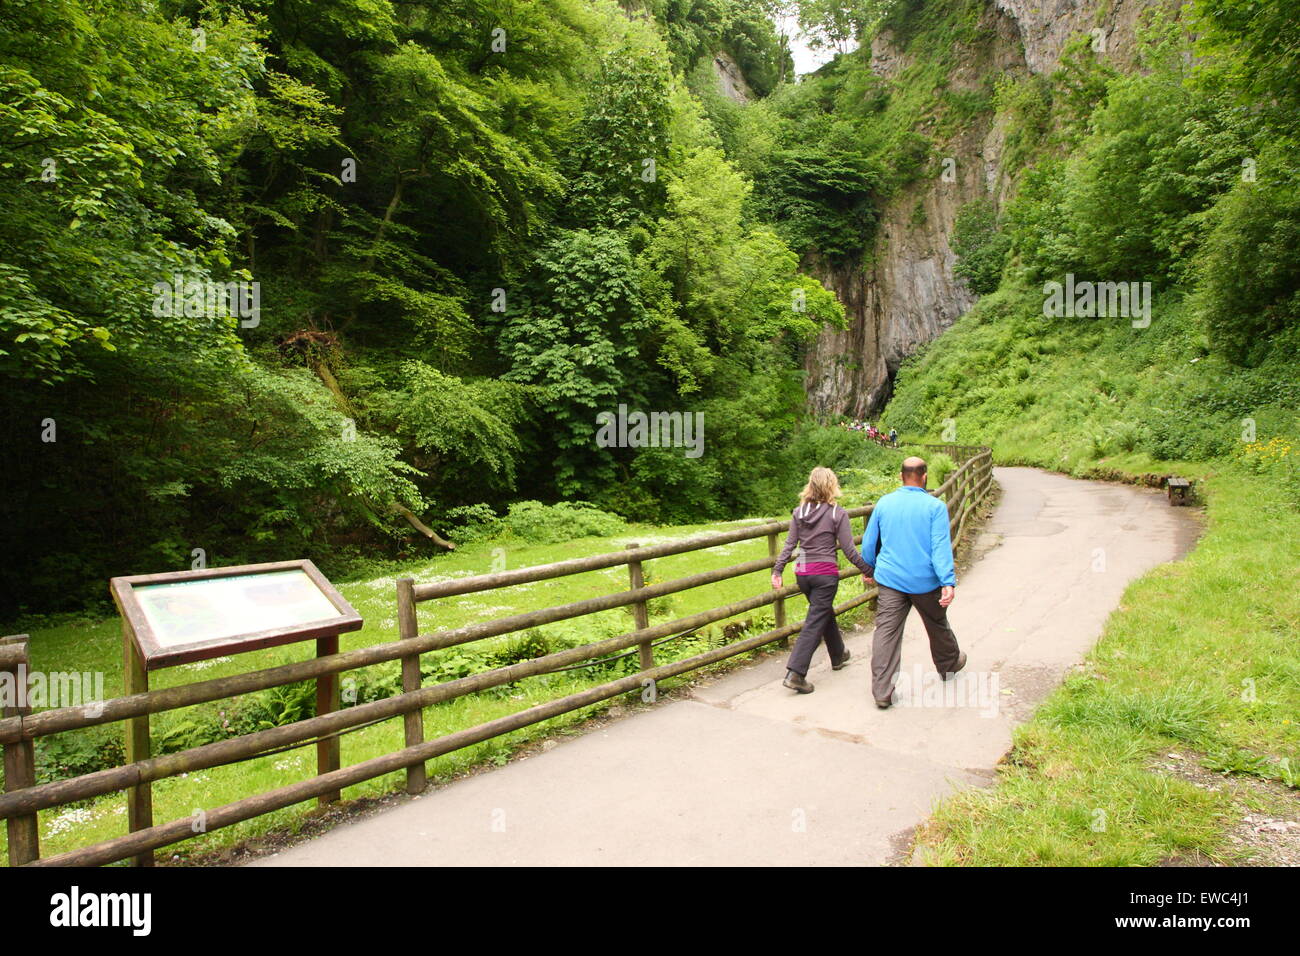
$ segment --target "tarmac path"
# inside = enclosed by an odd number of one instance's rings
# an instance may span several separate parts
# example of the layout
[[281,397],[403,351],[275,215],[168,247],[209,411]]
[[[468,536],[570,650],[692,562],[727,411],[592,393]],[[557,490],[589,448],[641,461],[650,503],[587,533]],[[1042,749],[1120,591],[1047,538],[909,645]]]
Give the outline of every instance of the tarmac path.
[[[901,703],[881,712],[870,698],[870,629],[845,635],[853,656],[847,668],[832,673],[824,648],[817,651],[809,676],[816,693],[801,696],[781,687],[785,659],[778,655],[697,685],[688,693],[556,744],[545,752],[452,783],[248,865],[867,865],[901,861],[913,828],[925,820],[938,800],[960,789],[990,784],[996,763],[1010,747],[1012,731],[1086,654],[1132,579],[1189,551],[1199,527],[1185,509],[1169,507],[1161,491],[1073,479],[1033,469],[1002,466],[994,470],[1002,497],[975,544],[976,560],[960,577],[949,619],[969,660],[965,671],[946,686],[936,680],[920,619],[910,614],[904,638]],[[856,577],[841,588],[841,596],[857,592]]]

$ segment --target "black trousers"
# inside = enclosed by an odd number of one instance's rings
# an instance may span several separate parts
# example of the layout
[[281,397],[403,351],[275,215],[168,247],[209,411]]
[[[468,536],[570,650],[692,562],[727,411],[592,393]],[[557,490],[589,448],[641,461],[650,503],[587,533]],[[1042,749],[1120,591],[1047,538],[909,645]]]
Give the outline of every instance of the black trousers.
[[807,674],[813,654],[824,638],[832,664],[840,663],[845,651],[843,640],[833,611],[834,601],[839,585],[839,575],[796,575],[797,585],[808,599],[809,609],[802,628],[790,655],[787,668],[803,676]]

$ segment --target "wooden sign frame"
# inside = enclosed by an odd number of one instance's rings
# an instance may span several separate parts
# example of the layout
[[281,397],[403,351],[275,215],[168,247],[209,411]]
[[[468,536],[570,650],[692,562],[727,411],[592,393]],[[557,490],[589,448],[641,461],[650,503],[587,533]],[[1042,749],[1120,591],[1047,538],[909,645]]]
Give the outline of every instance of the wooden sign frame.
[[[111,578],[110,591],[123,620],[124,692],[129,695],[149,691],[149,671],[315,639],[318,658],[339,653],[339,634],[360,629],[364,625],[361,616],[308,559],[288,561]],[[339,614],[322,620],[170,645],[160,641],[133,589],[155,585],[294,571],[304,572]],[[151,784],[143,783],[127,789],[128,827],[131,833],[153,827]],[[128,764],[151,757],[150,716],[146,714],[126,720],[125,756]],[[316,678],[316,714],[320,716],[340,709],[338,672]],[[324,775],[341,767],[339,737],[329,736],[316,741],[318,774]],[[153,866],[153,850],[135,856],[136,866]],[[341,799],[340,791],[320,795],[319,802],[323,806]]]
[[[149,671],[358,630],[363,626],[362,618],[310,561],[304,559],[253,565],[234,566],[112,578],[110,584],[112,595],[120,613],[129,627],[146,670]],[[164,645],[155,633],[134,592],[138,587],[274,573],[283,571],[303,571],[337,611],[339,616],[320,621],[250,632],[217,639],[200,640],[181,645]]]

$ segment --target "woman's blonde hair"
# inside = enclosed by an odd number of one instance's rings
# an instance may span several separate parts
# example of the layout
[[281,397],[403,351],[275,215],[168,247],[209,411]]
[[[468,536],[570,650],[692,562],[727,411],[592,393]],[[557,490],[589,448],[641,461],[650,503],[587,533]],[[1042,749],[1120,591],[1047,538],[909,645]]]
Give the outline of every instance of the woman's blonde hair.
[[836,475],[830,468],[819,466],[812,470],[807,483],[800,494],[800,503],[833,503],[843,495]]

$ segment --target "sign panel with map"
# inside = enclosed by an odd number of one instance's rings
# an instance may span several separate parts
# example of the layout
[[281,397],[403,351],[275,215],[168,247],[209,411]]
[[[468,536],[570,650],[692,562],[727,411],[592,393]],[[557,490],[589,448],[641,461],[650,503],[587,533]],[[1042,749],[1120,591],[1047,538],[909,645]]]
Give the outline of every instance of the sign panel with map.
[[360,629],[361,617],[311,563],[306,560],[162,574],[114,578],[111,583],[113,595],[133,635],[146,670],[150,670]]

